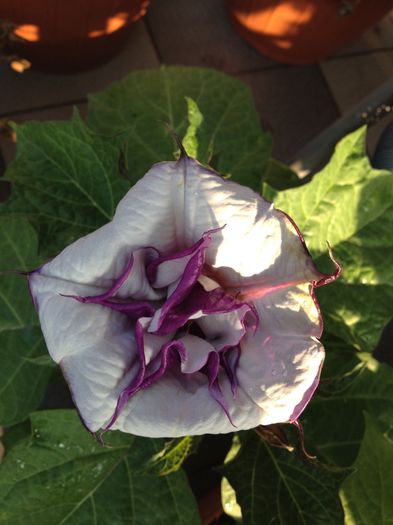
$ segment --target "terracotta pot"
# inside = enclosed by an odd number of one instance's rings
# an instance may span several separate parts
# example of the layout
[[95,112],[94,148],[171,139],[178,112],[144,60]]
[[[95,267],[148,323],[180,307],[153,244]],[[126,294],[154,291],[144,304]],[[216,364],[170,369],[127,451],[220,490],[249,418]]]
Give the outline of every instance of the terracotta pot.
[[0,19],[15,25],[15,34],[24,41],[14,41],[7,48],[8,53],[14,53],[29,60],[35,68],[57,72],[70,72],[92,68],[110,59],[126,42],[130,25],[144,14],[149,0],[0,0]]
[[308,64],[317,62],[332,54],[345,45],[356,39],[366,30],[374,25],[393,8],[393,0],[227,0],[231,16],[239,33],[262,54],[278,61],[291,64]]

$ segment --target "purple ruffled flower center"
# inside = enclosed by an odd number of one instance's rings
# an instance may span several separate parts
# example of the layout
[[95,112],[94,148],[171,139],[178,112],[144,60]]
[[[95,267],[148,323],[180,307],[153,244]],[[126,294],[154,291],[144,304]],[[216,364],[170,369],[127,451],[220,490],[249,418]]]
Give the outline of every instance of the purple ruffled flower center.
[[[214,280],[209,277],[205,259],[206,250],[212,242],[212,236],[218,230],[212,230],[203,234],[202,238],[188,249],[167,255],[163,255],[153,248],[142,248],[132,254],[124,270],[107,291],[100,295],[84,297],[80,296],[70,296],[81,302],[111,309],[126,315],[133,323],[137,352],[137,373],[119,395],[115,412],[104,430],[108,430],[112,426],[127,403],[135,394],[159,381],[169,370],[176,375],[202,374],[206,376],[210,393],[231,420],[220,382],[224,380],[229,381],[233,397],[236,397],[238,385],[236,371],[241,353],[240,342],[249,330],[255,330],[258,322],[258,316],[253,305],[228,293]],[[135,292],[132,285],[133,278],[144,284]]]

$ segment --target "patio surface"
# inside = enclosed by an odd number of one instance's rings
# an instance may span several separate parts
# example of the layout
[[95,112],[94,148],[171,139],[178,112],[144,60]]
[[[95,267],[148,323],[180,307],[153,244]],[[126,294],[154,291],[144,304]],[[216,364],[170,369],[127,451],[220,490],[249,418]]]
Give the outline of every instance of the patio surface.
[[[264,129],[272,132],[274,140],[274,154],[278,159],[288,162],[296,158],[296,153],[311,140],[392,76],[393,70],[393,13],[351,45],[319,65],[303,66],[287,66],[264,57],[243,41],[233,29],[222,0],[152,0],[147,16],[134,25],[127,45],[112,61],[97,69],[73,75],[51,75],[30,70],[22,74],[15,73],[4,63],[0,63],[0,119],[21,122],[25,120],[52,120],[69,118],[74,105],[78,106],[83,113],[86,109],[86,94],[102,89],[112,82],[120,79],[132,70],[157,67],[161,64],[189,65],[214,68],[231,74],[244,81],[252,89]],[[7,164],[12,158],[16,149],[10,140],[3,137],[0,141],[0,147]]]

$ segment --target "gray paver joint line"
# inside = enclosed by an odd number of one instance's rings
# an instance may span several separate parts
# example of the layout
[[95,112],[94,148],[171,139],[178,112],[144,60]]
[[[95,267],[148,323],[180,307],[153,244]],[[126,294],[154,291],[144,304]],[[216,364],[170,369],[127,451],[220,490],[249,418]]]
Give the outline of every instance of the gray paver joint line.
[[[37,113],[41,111],[55,110],[57,109],[71,107],[87,103],[87,97],[77,99],[68,101],[62,103],[50,104],[41,106],[28,108],[0,114],[0,119],[6,119],[11,120],[15,117],[22,117],[29,114],[33,113]],[[39,119],[36,117],[37,121]]]
[[370,49],[359,51],[354,51],[338,55],[334,55],[326,58],[325,61],[331,61],[343,59],[347,59],[349,58],[362,56],[375,55],[382,53],[389,52],[393,51],[393,46],[386,46],[388,47],[384,47],[377,49]]
[[165,63],[162,56],[153,31],[147,15],[143,20],[144,25],[146,29],[146,31],[149,37],[155,54],[157,58],[157,59],[161,65]]

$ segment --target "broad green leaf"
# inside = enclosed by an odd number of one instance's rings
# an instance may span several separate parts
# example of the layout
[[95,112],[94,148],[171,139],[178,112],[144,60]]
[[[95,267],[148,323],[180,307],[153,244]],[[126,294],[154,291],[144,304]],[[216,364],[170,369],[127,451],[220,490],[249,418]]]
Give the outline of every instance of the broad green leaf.
[[0,331],[21,329],[27,326],[37,325],[38,321],[28,292],[27,281],[26,277],[8,272],[28,271],[38,267],[39,263],[37,256],[37,237],[34,230],[27,221],[19,219],[5,219],[0,217]]
[[2,437],[0,438],[3,444],[4,448],[5,454],[8,454],[13,447],[17,445],[20,441],[24,440],[30,436],[31,429],[29,419],[22,422],[7,428],[4,432]]
[[373,169],[365,153],[365,129],[361,128],[343,139],[338,145],[330,162],[310,183],[298,188],[281,192],[275,200],[275,205],[286,212],[294,219],[305,238],[308,247],[316,259],[317,266],[324,271],[330,271],[331,265],[326,254],[326,241],[330,243],[336,258],[340,261],[343,271],[341,280],[317,291],[326,320],[326,329],[362,350],[373,351],[381,331],[393,314],[393,247],[391,234],[393,223],[393,172]]
[[[0,425],[10,425],[25,419],[31,411],[37,408],[42,399],[45,387],[51,373],[50,369],[38,366],[29,361],[45,354],[46,350],[38,324],[38,320],[28,290],[26,277],[12,273],[2,273],[0,279]],[[26,271],[33,269],[39,265],[37,257],[37,237],[34,230],[27,221],[20,219],[1,219],[0,224],[0,272],[9,270]]]
[[328,382],[322,382],[316,394],[302,416],[302,420],[307,444],[313,445],[313,450],[319,458],[331,463],[345,467],[350,466],[355,459],[364,433],[363,411],[366,410],[374,415],[386,429],[393,426],[393,367],[379,363],[368,354],[360,354],[359,358],[364,358],[352,372]]
[[119,149],[95,135],[85,125],[76,112],[73,118],[67,122],[28,122],[16,127],[18,148],[16,159],[7,167],[6,178],[14,184],[11,198],[2,208],[2,214],[26,216],[38,225],[40,233],[40,247],[46,253],[54,254],[71,241],[97,228],[111,219],[118,201],[124,194],[129,185],[119,177]]
[[325,331],[321,340],[325,349],[325,359],[322,369],[321,380],[322,386],[324,383],[331,384],[332,380],[338,379],[347,374],[351,374],[355,367],[359,367],[360,362],[359,360],[360,352],[358,351],[343,340]]
[[382,330],[393,315],[393,286],[384,285],[346,284],[344,278],[317,290],[317,295],[324,318],[324,324],[327,331],[335,334],[360,350],[372,352],[377,344]]
[[322,255],[326,250],[326,240],[333,248],[339,244],[350,239],[361,230],[380,218],[385,211],[392,205],[393,197],[393,176],[390,171],[373,169],[370,164],[365,151],[365,128],[361,128],[345,137],[337,146],[336,150],[331,160],[323,170],[314,176],[311,182],[303,186],[282,192],[278,196],[275,203],[278,208],[283,209],[294,219],[306,239],[308,247],[315,256]]
[[309,465],[299,460],[294,453],[271,447],[255,435],[250,435],[243,444],[239,453],[234,460],[226,465],[223,470],[225,476],[236,492],[237,499],[241,507],[244,525],[260,525],[266,523],[279,523],[287,525],[327,524],[336,525],[343,523],[343,514],[338,494],[338,487],[345,475],[325,471],[322,467]]
[[145,472],[147,462],[162,446],[162,441],[142,438],[115,432],[105,435],[107,446],[103,447],[84,429],[75,412],[70,410],[34,412],[31,417],[32,433],[30,438],[15,445],[0,466],[0,523],[6,525],[39,523],[43,525],[63,524],[82,525],[94,524],[193,525],[199,523],[195,502],[188,486],[184,473],[180,471],[164,477],[159,477]]
[[186,97],[194,101],[193,123],[203,115],[203,124],[198,128],[197,141],[198,160],[210,164],[221,173],[230,175],[232,179],[259,190],[262,177],[270,153],[271,138],[261,131],[258,116],[249,89],[241,82],[221,73],[208,69],[173,67],[164,67],[160,69],[133,72],[123,80],[113,84],[102,92],[90,96],[88,121],[92,129],[118,144],[123,144],[125,162],[131,182],[136,182],[154,163],[173,158],[174,143],[161,122],[168,123],[180,138],[186,135],[189,124],[190,106],[187,107]]
[[8,426],[24,420],[32,410],[36,409],[42,400],[47,383],[51,373],[51,368],[39,366],[29,361],[29,358],[39,357],[47,351],[41,332],[39,328],[27,328],[19,330],[8,330],[0,332],[0,425]]
[[[386,284],[392,287],[393,279],[393,198],[391,205],[380,214],[377,219],[371,222],[346,241],[338,244],[334,249],[334,253],[338,260],[342,261],[345,271],[344,275],[346,283],[377,285],[381,285]],[[393,171],[391,174],[390,183],[393,187]]]
[[392,496],[393,482],[393,442],[381,433],[377,425],[369,415],[365,414],[366,430],[359,454],[354,464],[355,472],[346,479],[341,487],[340,494],[345,513],[345,525],[369,525],[373,524],[384,525],[391,525],[393,521],[393,500]]

